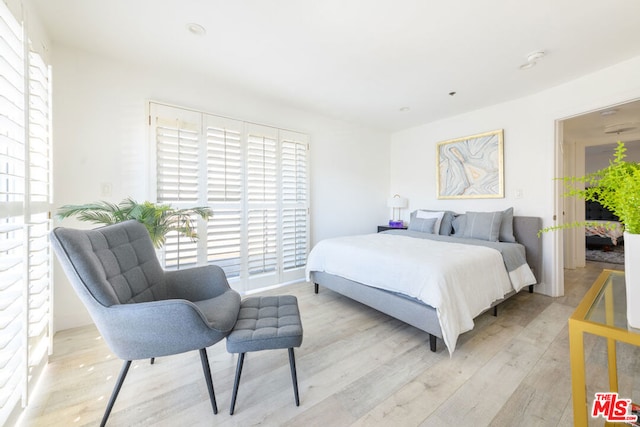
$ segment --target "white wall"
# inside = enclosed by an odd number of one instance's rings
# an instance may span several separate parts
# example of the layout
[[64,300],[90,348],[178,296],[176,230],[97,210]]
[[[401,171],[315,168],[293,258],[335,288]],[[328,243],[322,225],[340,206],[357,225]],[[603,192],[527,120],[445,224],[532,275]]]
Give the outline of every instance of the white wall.
[[[53,129],[54,151],[54,207],[105,199],[117,202],[129,196],[139,199],[153,199],[153,189],[149,188],[149,152],[146,101],[156,100],[244,120],[300,131],[311,135],[311,202],[312,242],[336,235],[374,232],[377,225],[389,220],[385,202],[389,194],[389,134],[356,126],[337,120],[319,116],[269,102],[210,80],[204,75],[183,74],[178,70],[157,69],[127,64],[68,47],[53,45]],[[61,270],[57,268],[55,274],[54,327],[56,331],[90,323],[89,317]],[[87,228],[91,226],[72,220],[65,220],[62,225]],[[101,192],[103,182],[112,186],[112,196],[104,197]]]
[[[554,207],[556,196],[554,180],[556,151],[555,121],[600,108],[640,97],[640,56],[623,63],[534,95],[398,132],[392,135],[390,190],[409,198],[410,207],[403,213],[406,221],[411,210],[418,208],[439,208],[462,212],[469,210],[497,210],[513,206],[517,215],[538,216],[543,218],[543,226],[553,225]],[[504,153],[505,199],[438,200],[436,194],[436,144],[441,141],[496,129],[504,129]],[[562,278],[558,278],[554,265],[557,256],[562,256],[562,252],[556,253],[558,234],[546,232],[543,236],[544,263],[541,292],[552,295],[563,294]],[[516,190],[522,192],[522,198],[516,198]]]

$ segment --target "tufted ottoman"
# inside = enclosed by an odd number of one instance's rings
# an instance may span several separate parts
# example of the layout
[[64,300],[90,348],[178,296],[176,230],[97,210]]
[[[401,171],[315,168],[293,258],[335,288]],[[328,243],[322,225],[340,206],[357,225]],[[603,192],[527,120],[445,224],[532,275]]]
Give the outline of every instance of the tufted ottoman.
[[302,344],[303,333],[296,296],[285,295],[284,296],[250,297],[242,301],[237,321],[232,331],[227,337],[226,343],[228,352],[233,353],[239,353],[230,411],[231,416],[234,412],[235,404],[244,358],[246,352],[274,349],[288,349],[291,372],[296,406],[299,406],[299,398],[294,354],[293,347],[298,347]]

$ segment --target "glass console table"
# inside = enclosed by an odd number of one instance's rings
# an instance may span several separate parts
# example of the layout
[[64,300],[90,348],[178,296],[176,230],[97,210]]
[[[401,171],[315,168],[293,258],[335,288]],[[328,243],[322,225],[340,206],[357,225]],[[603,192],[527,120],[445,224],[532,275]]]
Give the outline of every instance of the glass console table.
[[583,337],[584,332],[607,338],[608,368],[610,390],[602,390],[602,392],[618,392],[617,362],[616,355],[616,341],[628,343],[640,347],[640,329],[628,328],[626,316],[626,293],[624,272],[604,269],[582,300],[569,320],[570,355],[571,367],[574,426],[587,426],[591,408],[587,405],[585,370],[584,344]]

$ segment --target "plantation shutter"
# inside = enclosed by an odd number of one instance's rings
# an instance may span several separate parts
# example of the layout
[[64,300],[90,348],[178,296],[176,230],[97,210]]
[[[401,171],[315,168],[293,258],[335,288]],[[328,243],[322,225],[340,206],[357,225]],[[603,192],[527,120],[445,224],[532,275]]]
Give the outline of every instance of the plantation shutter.
[[[201,157],[200,150],[201,118],[199,113],[164,105],[152,104],[151,118],[155,127],[156,161],[156,185],[157,203],[168,204],[175,208],[183,208],[196,206],[200,200],[200,169]],[[198,243],[175,232],[167,234],[163,252],[165,268],[183,268],[198,265]],[[202,235],[199,228],[198,234]]]
[[244,155],[242,144],[242,122],[235,120],[209,115],[205,115],[205,126],[207,157],[207,201],[214,214],[207,227],[207,262],[221,266],[228,278],[236,278],[240,276],[242,269],[242,248],[241,244],[243,232],[243,195],[244,191],[243,174]]
[[280,131],[281,160],[282,228],[282,252],[284,281],[288,281],[288,271],[303,268],[306,263],[306,257],[309,249],[308,228],[309,209],[308,200],[308,140],[306,135],[287,131]]
[[24,317],[27,260],[26,223],[23,204],[25,200],[26,170],[24,51],[22,36],[22,29],[4,3],[0,2],[0,201],[1,205],[0,236],[0,424],[4,424],[13,411],[21,402],[25,391],[24,382],[26,370],[24,340],[26,328]]
[[51,308],[52,254],[49,243],[49,234],[52,224],[49,214],[50,210],[52,182],[52,149],[50,135],[50,70],[37,52],[29,52],[28,82],[29,86],[28,105],[28,216],[27,241],[28,245],[27,294],[28,302],[27,329],[28,393],[32,390],[36,378],[47,363],[51,342]]
[[26,55],[27,42],[23,38],[24,30],[8,9],[4,2],[0,2],[0,426],[13,419],[20,408],[26,405],[31,391],[47,361],[50,346],[51,256],[48,243],[51,176],[51,151],[49,134],[50,106],[49,70],[38,54],[32,52]]
[[248,251],[247,255],[249,280],[248,289],[255,289],[273,281],[268,276],[274,276],[277,271],[277,245],[278,183],[277,179],[278,175],[277,129],[253,124],[247,126],[247,239]]
[[164,250],[164,265],[168,268],[181,268],[194,265],[215,264],[221,266],[232,284],[241,291],[250,291],[280,283],[303,279],[308,245],[309,222],[308,195],[308,141],[306,135],[176,107],[172,107],[150,102],[151,135],[156,149],[156,181],[157,201],[177,207],[208,206],[213,212],[213,217],[198,230],[199,239],[197,243],[176,235],[168,237]]

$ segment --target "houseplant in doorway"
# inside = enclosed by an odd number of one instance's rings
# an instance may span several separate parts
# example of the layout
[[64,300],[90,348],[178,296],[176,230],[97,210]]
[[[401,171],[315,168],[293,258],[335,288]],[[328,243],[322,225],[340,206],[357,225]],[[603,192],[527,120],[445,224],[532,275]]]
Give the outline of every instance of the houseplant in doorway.
[[102,201],[80,205],[65,205],[59,208],[56,214],[59,218],[76,217],[82,221],[106,225],[134,219],[142,223],[147,228],[154,246],[158,249],[162,247],[169,232],[175,231],[193,239],[197,239],[196,228],[193,223],[194,216],[199,216],[207,221],[213,214],[209,207],[200,207],[177,209],[165,204],[157,204],[146,201],[141,203],[129,198],[118,204]]
[[[614,158],[607,167],[581,177],[569,177],[561,178],[565,183],[567,190],[564,196],[574,196],[589,201],[596,201],[618,217],[624,228],[625,256],[625,277],[627,297],[627,319],[629,326],[640,329],[640,312],[635,305],[640,299],[640,263],[632,261],[640,258],[640,163],[625,161],[626,149],[623,142],[618,142],[614,154]],[[584,221],[543,228],[542,232],[585,225],[589,222]]]

